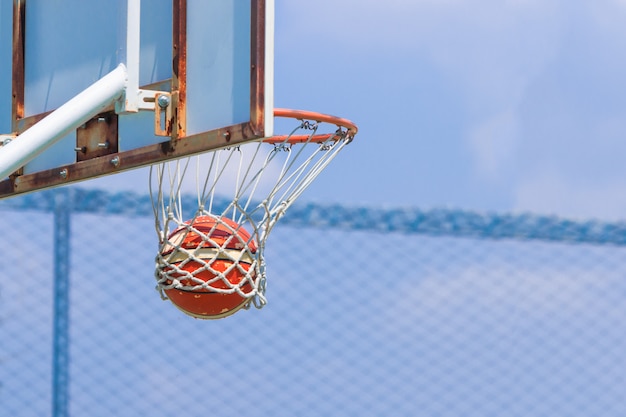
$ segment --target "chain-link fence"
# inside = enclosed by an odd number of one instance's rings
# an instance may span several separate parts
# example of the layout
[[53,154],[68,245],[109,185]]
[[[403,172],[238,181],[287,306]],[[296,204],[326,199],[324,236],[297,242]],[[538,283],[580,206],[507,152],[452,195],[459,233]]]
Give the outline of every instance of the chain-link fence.
[[268,305],[261,310],[243,311],[220,321],[193,320],[159,298],[153,275],[156,241],[149,197],[62,188],[0,202],[0,223],[3,239],[0,264],[0,416],[314,416],[327,415],[386,416],[626,416],[626,352],[626,225],[571,221],[528,215],[485,215],[456,211],[388,210],[334,206],[301,205],[293,207],[269,238],[266,256],[268,267]]

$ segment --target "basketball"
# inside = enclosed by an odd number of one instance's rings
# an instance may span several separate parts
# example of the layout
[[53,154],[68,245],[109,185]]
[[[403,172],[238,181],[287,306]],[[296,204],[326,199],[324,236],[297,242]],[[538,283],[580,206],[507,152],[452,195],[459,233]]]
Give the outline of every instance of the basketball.
[[226,317],[236,312],[247,304],[251,299],[241,294],[250,294],[253,290],[252,282],[255,278],[255,272],[251,268],[254,262],[253,256],[257,250],[256,242],[251,238],[250,234],[235,222],[227,218],[208,216],[199,216],[195,220],[186,222],[171,233],[160,255],[169,262],[163,271],[168,277],[167,285],[171,285],[174,279],[178,279],[185,288],[164,289],[165,294],[176,307],[192,317],[204,319],[216,319]]

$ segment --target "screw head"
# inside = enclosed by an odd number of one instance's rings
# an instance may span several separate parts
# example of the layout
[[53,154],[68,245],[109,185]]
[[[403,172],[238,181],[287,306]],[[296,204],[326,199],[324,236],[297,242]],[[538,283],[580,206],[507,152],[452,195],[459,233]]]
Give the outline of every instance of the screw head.
[[118,167],[120,163],[120,161],[119,157],[115,156],[110,161],[110,162],[114,167]]
[[64,169],[60,171],[59,174],[62,179],[66,179],[68,175],[68,170],[66,169]]
[[160,107],[164,109],[168,107],[170,103],[170,97],[166,95],[163,94],[158,97],[157,102]]

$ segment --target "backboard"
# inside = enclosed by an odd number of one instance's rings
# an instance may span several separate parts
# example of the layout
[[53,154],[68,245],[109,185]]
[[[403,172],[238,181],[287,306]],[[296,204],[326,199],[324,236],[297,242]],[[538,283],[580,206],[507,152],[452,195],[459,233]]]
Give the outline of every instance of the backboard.
[[[0,179],[0,198],[101,176],[273,135],[273,0],[129,0],[106,2],[91,0],[0,0],[0,59],[13,64],[0,66],[0,143],[0,156],[7,144],[20,141],[22,135],[123,64],[129,68],[125,98],[109,104],[15,171]],[[135,24],[129,12],[135,4],[141,16]],[[141,102],[133,107],[129,98],[136,92]],[[129,35],[134,29],[139,34],[136,42]],[[132,86],[134,70],[137,87]]]

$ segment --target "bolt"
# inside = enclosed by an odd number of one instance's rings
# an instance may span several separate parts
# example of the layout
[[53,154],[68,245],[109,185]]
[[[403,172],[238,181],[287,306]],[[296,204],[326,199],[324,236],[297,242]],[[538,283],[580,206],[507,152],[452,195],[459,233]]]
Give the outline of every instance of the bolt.
[[167,95],[163,94],[159,96],[157,100],[159,106],[163,109],[167,108],[170,104],[170,97]]
[[230,133],[231,132],[227,131],[222,134],[222,135],[226,141],[230,141]]
[[110,160],[110,162],[114,167],[118,167],[120,164],[120,160],[118,156],[116,156]]
[[96,145],[100,148],[104,148],[105,149],[109,148],[110,145],[108,141],[107,141],[103,143],[99,143]]
[[59,174],[62,179],[66,179],[68,175],[68,171],[67,169],[63,169],[63,170],[59,172]]
[[84,146],[82,147],[75,147],[74,151],[79,152],[86,153],[86,147]]

